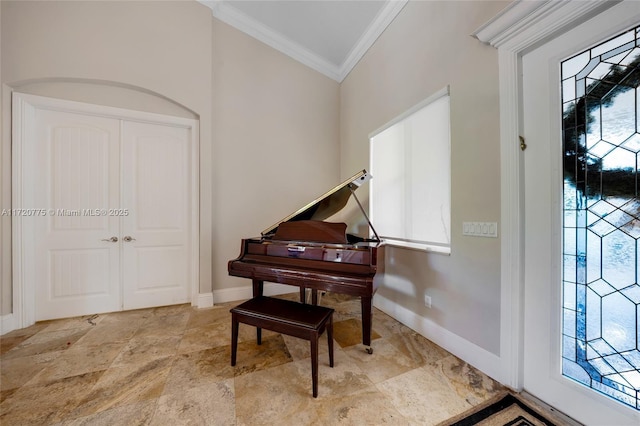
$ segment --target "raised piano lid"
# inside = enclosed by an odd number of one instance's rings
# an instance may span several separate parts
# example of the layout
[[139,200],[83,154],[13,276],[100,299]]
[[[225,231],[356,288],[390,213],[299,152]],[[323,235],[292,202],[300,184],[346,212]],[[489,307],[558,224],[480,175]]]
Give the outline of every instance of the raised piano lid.
[[378,241],[377,234],[363,208],[359,201],[355,195],[355,190],[364,183],[370,180],[372,177],[366,170],[362,170],[319,197],[300,209],[279,221],[262,231],[262,237],[272,237],[280,224],[284,222],[307,220],[325,220],[340,211],[347,203],[352,194],[370,226]]

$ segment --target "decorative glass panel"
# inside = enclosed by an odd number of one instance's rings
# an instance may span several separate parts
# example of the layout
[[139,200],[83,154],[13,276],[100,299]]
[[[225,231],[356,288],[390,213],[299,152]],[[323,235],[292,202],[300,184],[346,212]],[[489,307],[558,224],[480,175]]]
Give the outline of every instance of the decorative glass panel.
[[638,157],[640,150],[640,89],[640,27],[623,33],[563,62],[561,68],[564,191],[563,242],[562,370],[564,375],[640,411],[640,288],[638,275],[640,271],[640,196],[638,190]]

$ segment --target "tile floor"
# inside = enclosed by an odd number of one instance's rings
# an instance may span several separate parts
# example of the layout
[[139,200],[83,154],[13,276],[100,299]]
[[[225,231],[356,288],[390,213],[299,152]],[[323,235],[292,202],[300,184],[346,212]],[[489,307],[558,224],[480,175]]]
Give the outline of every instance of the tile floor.
[[[320,341],[319,397],[312,398],[309,345],[306,341],[264,330],[262,346],[255,345],[255,328],[241,324],[237,366],[230,367],[230,308],[240,302],[228,303],[203,310],[181,305],[42,322],[26,329],[16,330],[1,337],[0,425],[301,425],[364,424],[432,425],[458,414],[492,397],[505,389],[488,377],[380,311],[374,311],[372,355],[367,354],[361,342],[359,301],[342,295],[326,294],[321,303],[334,308],[335,367],[329,368],[325,335]],[[296,299],[296,293],[282,297]]]

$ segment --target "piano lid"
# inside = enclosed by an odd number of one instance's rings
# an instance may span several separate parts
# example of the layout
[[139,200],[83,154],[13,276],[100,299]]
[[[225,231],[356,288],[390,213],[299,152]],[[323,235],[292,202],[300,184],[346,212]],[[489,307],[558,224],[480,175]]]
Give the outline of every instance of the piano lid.
[[[263,237],[274,234],[279,225],[284,222],[307,220],[317,220],[321,221],[326,219],[338,212],[346,205],[350,197],[354,192],[358,187],[372,178],[372,177],[366,170],[362,170],[350,178],[344,181],[332,189],[300,209],[274,224],[266,229],[261,233]],[[364,214],[364,211],[356,197],[359,206]],[[368,223],[369,220],[365,213]]]

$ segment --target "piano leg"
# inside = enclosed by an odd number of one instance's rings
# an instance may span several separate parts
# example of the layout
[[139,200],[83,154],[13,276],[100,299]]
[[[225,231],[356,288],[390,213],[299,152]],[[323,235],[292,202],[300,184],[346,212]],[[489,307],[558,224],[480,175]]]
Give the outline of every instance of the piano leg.
[[256,297],[264,295],[263,294],[264,282],[261,280],[252,279],[253,293],[253,297]]
[[372,297],[361,296],[361,301],[362,328],[363,343],[366,347],[365,349],[368,354],[372,354],[373,350],[371,346],[371,336],[372,314]]
[[[318,295],[318,290],[314,289],[311,289],[311,304],[316,305],[318,305],[319,300]],[[304,287],[300,287],[300,303],[306,304],[307,302],[307,295],[306,290],[308,290]]]
[[[254,299],[256,297],[263,296],[264,282],[260,280],[253,279],[252,282],[253,291],[253,295]],[[257,345],[261,345],[262,341],[262,337],[261,328],[257,327],[256,328],[256,335]]]

